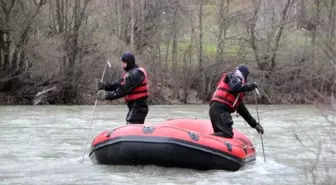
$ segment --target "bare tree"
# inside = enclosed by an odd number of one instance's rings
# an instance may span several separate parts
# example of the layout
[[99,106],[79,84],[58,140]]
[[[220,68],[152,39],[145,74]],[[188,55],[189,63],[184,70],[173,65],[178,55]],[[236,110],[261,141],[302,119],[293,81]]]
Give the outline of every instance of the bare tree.
[[[18,82],[19,77],[24,74],[28,71],[29,66],[26,59],[25,48],[30,36],[29,33],[32,28],[32,26],[42,7],[45,5],[46,1],[42,0],[38,2],[34,1],[30,4],[25,4],[25,2],[17,1],[14,0],[8,3],[7,1],[1,1],[1,8],[5,19],[1,19],[0,38],[0,58],[1,70],[2,70],[0,78],[4,89],[0,88],[0,89],[5,90],[11,90],[13,87],[15,82]],[[19,25],[14,25],[13,17],[17,16],[15,10],[22,10],[27,9],[30,5],[33,9],[29,13],[27,17],[23,18],[25,20],[19,20],[25,22],[21,26],[19,31],[13,29]]]
[[[69,1],[63,0],[53,0],[10,1],[0,0],[0,99],[27,103],[31,101],[36,94],[44,93],[40,103],[65,103],[92,102],[95,91],[94,80],[100,76],[103,61],[110,60],[114,62],[115,68],[107,73],[105,80],[112,80],[118,77],[122,71],[119,66],[120,56],[124,51],[132,51],[136,56],[137,62],[148,70],[150,79],[152,103],[169,101],[185,103],[203,101],[208,101],[222,72],[231,70],[239,63],[249,64],[251,71],[250,80],[257,81],[264,95],[262,103],[309,103],[315,98],[311,91],[318,91],[326,97],[335,92],[335,74],[334,70],[336,37],[335,0],[218,0],[197,1],[187,0],[104,0],[100,1],[80,0]],[[247,96],[247,102],[251,97]]]
[[[279,47],[279,43],[283,33],[283,31],[287,22],[287,14],[290,6],[293,4],[294,0],[287,0],[281,12],[282,12],[279,20],[277,22],[274,16],[275,16],[275,12],[273,12],[273,18],[271,27],[268,31],[266,38],[258,37],[257,29],[256,25],[258,20],[259,15],[262,10],[261,8],[264,1],[260,0],[253,0],[254,8],[252,16],[248,23],[247,27],[250,39],[250,43],[253,50],[255,56],[255,60],[256,60],[258,64],[258,68],[262,70],[274,70],[276,65],[276,61],[277,51]],[[282,4],[280,1],[276,1],[281,5]],[[269,9],[267,8],[271,8],[267,6],[263,8]],[[275,38],[271,37],[275,34]],[[268,14],[264,16],[268,16]]]
[[200,98],[203,94],[205,90],[205,77],[203,67],[203,21],[202,23],[203,17],[203,3],[205,3],[201,0],[199,0],[198,3],[198,43],[199,41],[198,46],[199,50],[198,51],[198,67],[200,70],[199,80],[198,91],[198,95]]

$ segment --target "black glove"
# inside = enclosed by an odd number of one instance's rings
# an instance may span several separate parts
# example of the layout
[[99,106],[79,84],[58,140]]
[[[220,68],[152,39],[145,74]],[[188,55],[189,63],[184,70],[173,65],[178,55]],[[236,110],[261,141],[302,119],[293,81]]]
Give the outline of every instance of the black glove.
[[257,124],[255,127],[255,128],[259,134],[264,134],[264,130],[262,126],[258,123]]
[[256,88],[258,88],[258,84],[257,86],[256,82],[252,82],[254,83],[247,84],[246,87],[247,91],[251,91],[255,89]]
[[100,80],[97,84],[97,89],[99,90],[103,90],[101,89],[105,90],[106,84],[106,82],[100,82]]

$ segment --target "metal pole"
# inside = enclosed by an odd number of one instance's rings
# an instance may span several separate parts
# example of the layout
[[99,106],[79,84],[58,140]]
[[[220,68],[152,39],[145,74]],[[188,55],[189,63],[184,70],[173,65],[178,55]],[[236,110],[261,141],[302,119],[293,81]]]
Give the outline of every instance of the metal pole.
[[[89,134],[91,129],[94,115],[97,103],[98,100],[96,98],[94,108],[91,118],[90,125],[88,133],[86,142],[83,155],[82,159],[82,163],[84,162],[84,158],[86,150],[86,148],[88,141]],[[102,82],[104,77],[107,65],[111,68],[111,65],[109,61],[106,62],[108,63],[106,63],[102,74],[101,81]]]
[[[259,95],[259,92],[257,88],[254,90],[256,90],[256,94],[257,94],[255,97],[256,106],[256,110],[257,114],[258,122],[260,125],[260,121],[258,109],[257,99],[257,95]],[[266,159],[265,154],[263,141],[262,134],[259,134],[261,139],[262,147],[263,152],[264,162],[266,162]]]

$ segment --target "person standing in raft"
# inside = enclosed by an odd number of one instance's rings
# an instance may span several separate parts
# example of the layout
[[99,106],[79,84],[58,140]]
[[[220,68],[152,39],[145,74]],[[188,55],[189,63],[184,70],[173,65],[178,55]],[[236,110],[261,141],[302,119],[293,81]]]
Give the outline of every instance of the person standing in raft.
[[237,67],[235,72],[224,73],[218,83],[216,91],[214,93],[210,102],[209,114],[214,131],[214,135],[223,137],[228,138],[232,138],[234,134],[232,126],[233,122],[232,118],[230,114],[237,111],[251,127],[256,129],[258,133],[263,134],[264,132],[263,128],[250,114],[243,102],[245,92],[253,90],[258,87],[256,83],[252,83],[246,84],[247,78],[249,74],[249,69],[245,65],[241,65]]
[[149,92],[148,81],[147,73],[144,68],[140,67],[135,63],[135,59],[134,55],[128,52],[126,52],[121,56],[122,66],[125,71],[122,75],[121,79],[117,82],[112,83],[104,82],[98,82],[98,89],[97,98],[101,100],[113,100],[118,99],[124,97],[124,100],[127,104],[129,110],[126,117],[126,122],[130,124],[144,124],[146,117],[148,113],[148,105],[147,100],[149,96]]

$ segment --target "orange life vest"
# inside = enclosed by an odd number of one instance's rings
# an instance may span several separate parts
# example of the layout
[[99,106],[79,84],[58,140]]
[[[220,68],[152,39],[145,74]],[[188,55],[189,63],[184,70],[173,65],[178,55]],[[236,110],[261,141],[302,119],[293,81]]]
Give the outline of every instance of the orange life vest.
[[[240,103],[243,99],[245,95],[246,94],[242,92],[237,95],[230,93],[231,88],[230,87],[227,83],[224,82],[224,78],[225,79],[227,75],[225,72],[218,83],[217,88],[212,97],[211,102],[213,101],[217,101],[227,105],[234,111],[236,110]],[[245,85],[245,81],[244,78],[242,84]],[[237,102],[236,100],[237,98]]]
[[[131,93],[130,93],[124,97],[124,101],[127,102],[137,100],[143,98],[145,98],[149,96],[149,91],[148,82],[147,73],[144,68],[139,67],[138,69],[142,71],[144,73],[145,77],[143,81],[140,86],[137,87],[133,89]],[[126,72],[122,74],[122,76],[123,80],[121,84],[124,85],[127,76],[127,72]]]

